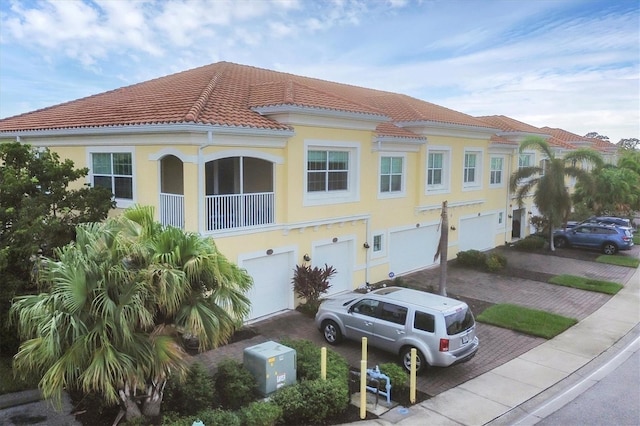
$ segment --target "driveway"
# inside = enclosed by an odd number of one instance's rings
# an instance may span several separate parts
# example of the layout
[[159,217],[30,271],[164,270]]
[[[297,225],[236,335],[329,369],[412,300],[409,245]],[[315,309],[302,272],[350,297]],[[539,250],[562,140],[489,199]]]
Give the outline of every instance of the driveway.
[[[549,284],[540,281],[499,274],[486,273],[464,268],[453,267],[451,262],[448,268],[447,290],[449,295],[468,301],[476,315],[487,306],[498,303],[511,303],[556,313],[582,320],[603,305],[611,297],[603,294]],[[432,368],[418,378],[417,386],[420,391],[430,396],[434,396],[493,369],[541,344],[546,340],[478,322],[477,331],[481,344],[477,355],[469,362],[446,368]],[[516,270],[533,272],[533,276],[549,276],[563,273],[617,282],[625,284],[636,271],[631,268],[602,264],[592,261],[597,255],[582,251],[564,250],[555,255],[522,252],[507,248],[497,249],[507,257],[509,267]],[[277,341],[283,338],[308,339],[319,345],[327,345],[311,319],[296,311],[290,311],[251,325],[249,329],[255,333],[254,337],[194,356],[213,371],[218,361],[230,357],[242,362],[243,348],[271,340]],[[407,284],[427,290],[438,289],[439,267],[414,273],[401,277]],[[346,357],[350,365],[358,367],[361,356],[359,342],[345,342],[332,348]],[[375,349],[370,349],[368,358],[370,367],[387,362],[397,362],[397,357]],[[635,247],[624,255],[640,257],[640,247]]]

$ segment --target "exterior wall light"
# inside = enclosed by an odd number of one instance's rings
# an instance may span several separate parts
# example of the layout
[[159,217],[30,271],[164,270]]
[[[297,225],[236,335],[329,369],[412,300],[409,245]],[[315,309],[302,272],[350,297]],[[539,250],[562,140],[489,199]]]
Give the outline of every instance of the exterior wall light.
[[307,262],[309,262],[311,259],[311,257],[309,256],[310,255],[305,253],[303,257],[303,260]]

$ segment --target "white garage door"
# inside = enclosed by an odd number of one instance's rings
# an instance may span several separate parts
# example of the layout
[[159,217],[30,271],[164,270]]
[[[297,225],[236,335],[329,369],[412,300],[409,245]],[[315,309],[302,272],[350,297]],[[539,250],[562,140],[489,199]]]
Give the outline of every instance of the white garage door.
[[313,265],[322,268],[326,264],[335,268],[337,272],[330,280],[331,287],[328,289],[327,295],[333,294],[349,290],[353,290],[355,287],[353,281],[352,241],[348,240],[347,241],[332,243],[315,247],[312,261]]
[[440,236],[438,225],[432,225],[400,231],[395,231],[390,233],[389,255],[390,259],[390,271],[396,275],[424,268],[436,264],[433,259],[436,252]]
[[495,247],[495,237],[497,224],[495,214],[490,215],[461,219],[458,239],[460,252],[472,249],[479,250],[486,250]]
[[278,312],[284,310],[293,308],[293,289],[292,285],[293,269],[293,253],[283,253],[246,260],[243,262],[242,267],[246,269],[253,278],[254,284],[248,295],[252,303],[251,312],[248,319],[253,319]]

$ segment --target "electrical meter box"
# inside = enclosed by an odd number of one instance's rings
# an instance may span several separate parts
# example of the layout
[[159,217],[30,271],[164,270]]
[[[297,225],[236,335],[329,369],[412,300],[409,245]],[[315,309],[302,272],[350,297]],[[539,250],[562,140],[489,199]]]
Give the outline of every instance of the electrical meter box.
[[263,396],[267,396],[284,386],[296,383],[296,351],[293,349],[273,341],[267,341],[267,342],[253,346],[244,349],[243,358],[244,367],[253,375],[257,382],[258,390]]

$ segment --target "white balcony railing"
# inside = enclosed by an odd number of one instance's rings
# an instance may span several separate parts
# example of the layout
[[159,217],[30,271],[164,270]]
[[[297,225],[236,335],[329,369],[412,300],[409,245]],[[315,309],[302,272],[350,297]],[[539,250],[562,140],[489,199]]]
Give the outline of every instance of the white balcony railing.
[[275,198],[273,192],[260,193],[220,195],[210,195],[205,197],[205,225],[206,231],[212,231],[237,228],[256,226],[274,223],[274,202]]
[[164,193],[160,193],[160,221],[163,226],[172,226],[183,229],[184,227],[185,208],[184,203],[184,195]]

